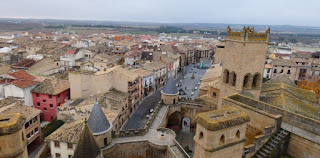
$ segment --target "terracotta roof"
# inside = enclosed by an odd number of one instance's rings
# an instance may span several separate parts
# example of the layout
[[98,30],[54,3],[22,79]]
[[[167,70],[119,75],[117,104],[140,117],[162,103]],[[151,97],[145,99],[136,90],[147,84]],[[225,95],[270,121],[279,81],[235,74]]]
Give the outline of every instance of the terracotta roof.
[[63,54],[67,54],[72,55],[77,53],[77,51],[75,50],[69,50],[67,51]]
[[53,79],[46,79],[33,89],[32,90],[31,92],[34,93],[38,93],[52,95],[57,95],[64,91],[69,89],[70,87],[69,81],[65,80]]
[[37,79],[35,77],[29,74],[25,71],[23,70],[19,70],[21,71],[17,71],[12,73],[9,73],[7,74],[17,79],[19,79],[32,80]]
[[34,85],[40,82],[36,81],[30,80],[21,79],[17,79],[19,80],[15,80],[12,82],[10,83],[20,88],[26,88]]
[[207,112],[200,113],[196,118],[196,120],[199,124],[203,126],[207,129],[213,131],[219,130],[230,127],[243,124],[249,122],[250,120],[249,116],[246,113],[242,112],[235,108],[231,107],[227,107],[227,108],[220,109]]
[[36,63],[36,61],[31,59],[26,59],[24,60],[23,60],[18,63],[13,65],[13,67],[21,67],[26,68],[30,67]]

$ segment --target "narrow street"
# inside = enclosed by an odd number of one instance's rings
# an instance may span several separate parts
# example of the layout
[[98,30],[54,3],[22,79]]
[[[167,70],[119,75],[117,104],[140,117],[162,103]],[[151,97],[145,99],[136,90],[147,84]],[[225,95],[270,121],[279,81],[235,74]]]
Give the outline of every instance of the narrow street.
[[[154,109],[154,108],[161,99],[161,89],[158,89],[157,91],[143,99],[143,100],[131,115],[130,117],[122,127],[121,129],[124,130],[143,128],[146,124],[148,120],[147,115],[150,115],[150,109]],[[180,80],[182,80],[182,85],[183,87],[187,87],[187,94],[190,95],[193,99],[199,96],[199,89],[195,91],[195,95],[191,96],[191,94],[192,86],[197,86],[197,84],[203,76],[206,70],[207,69],[198,69],[194,67],[200,65],[200,63],[196,63],[198,64],[194,64],[186,66],[185,67],[185,74],[179,73],[178,77],[174,80],[176,84],[180,83]],[[194,80],[189,79],[191,76],[190,70],[194,69],[195,73],[195,75],[194,73],[196,79]],[[211,62],[210,60],[204,62],[205,66],[210,66]],[[186,75],[188,78],[184,79],[182,78]]]

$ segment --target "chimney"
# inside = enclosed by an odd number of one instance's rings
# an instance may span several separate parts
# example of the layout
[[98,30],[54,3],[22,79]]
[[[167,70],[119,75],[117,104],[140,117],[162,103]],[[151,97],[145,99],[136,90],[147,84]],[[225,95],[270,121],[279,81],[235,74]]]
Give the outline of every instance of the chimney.
[[106,71],[106,68],[104,68],[104,71]]

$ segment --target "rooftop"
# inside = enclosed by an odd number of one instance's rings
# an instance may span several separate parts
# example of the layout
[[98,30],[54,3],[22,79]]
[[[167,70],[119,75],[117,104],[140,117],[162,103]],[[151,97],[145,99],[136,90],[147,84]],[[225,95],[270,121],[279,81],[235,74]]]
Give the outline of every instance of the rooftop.
[[166,64],[156,61],[151,61],[153,62],[148,62],[142,65],[142,67],[148,70],[154,71],[164,68],[166,68]]
[[101,108],[101,104],[97,103],[95,103],[95,104],[92,109],[92,110],[88,119],[88,124],[90,129],[94,135],[99,135],[108,132],[111,128],[112,126],[106,117],[105,113],[103,112]]
[[41,112],[41,110],[28,106],[18,103],[2,111],[0,111],[1,116],[2,115],[7,114],[19,113],[23,114],[26,118],[26,121],[28,121],[33,118],[40,114]]
[[131,70],[133,72],[137,74],[138,74],[143,77],[147,77],[153,75],[153,72],[151,71],[140,68]]
[[53,79],[46,79],[34,88],[33,88],[31,92],[36,93],[46,94],[51,95],[57,95],[64,91],[69,89],[70,87],[69,81],[65,80]]
[[15,114],[6,114],[0,115],[0,136],[5,135],[11,134],[21,129],[23,126],[25,122],[25,119],[23,115],[18,113],[13,113]]
[[243,124],[249,122],[250,120],[249,116],[245,113],[238,110],[238,109],[231,107],[227,107],[229,108],[225,108],[217,110],[201,113],[196,117],[196,121],[203,126],[209,130],[214,131],[215,131],[230,127]]
[[165,94],[173,95],[177,95],[179,93],[176,86],[175,85],[174,81],[173,81],[172,77],[169,77],[169,78],[162,91],[161,92]]
[[80,133],[82,130],[84,126],[84,122],[81,120],[82,121],[77,121],[63,124],[62,126],[48,136],[47,135],[46,140],[57,141],[72,143],[78,143],[78,142],[80,138]]

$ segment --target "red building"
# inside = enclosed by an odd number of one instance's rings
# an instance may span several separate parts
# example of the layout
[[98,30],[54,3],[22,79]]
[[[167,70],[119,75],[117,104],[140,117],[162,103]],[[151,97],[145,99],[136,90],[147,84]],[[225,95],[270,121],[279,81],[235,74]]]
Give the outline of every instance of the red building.
[[41,110],[42,112],[40,116],[41,119],[45,121],[51,122],[53,120],[57,117],[57,113],[56,108],[66,102],[70,97],[70,85],[68,81],[64,80],[51,79],[47,79],[31,90],[32,94],[33,102],[34,107]]

